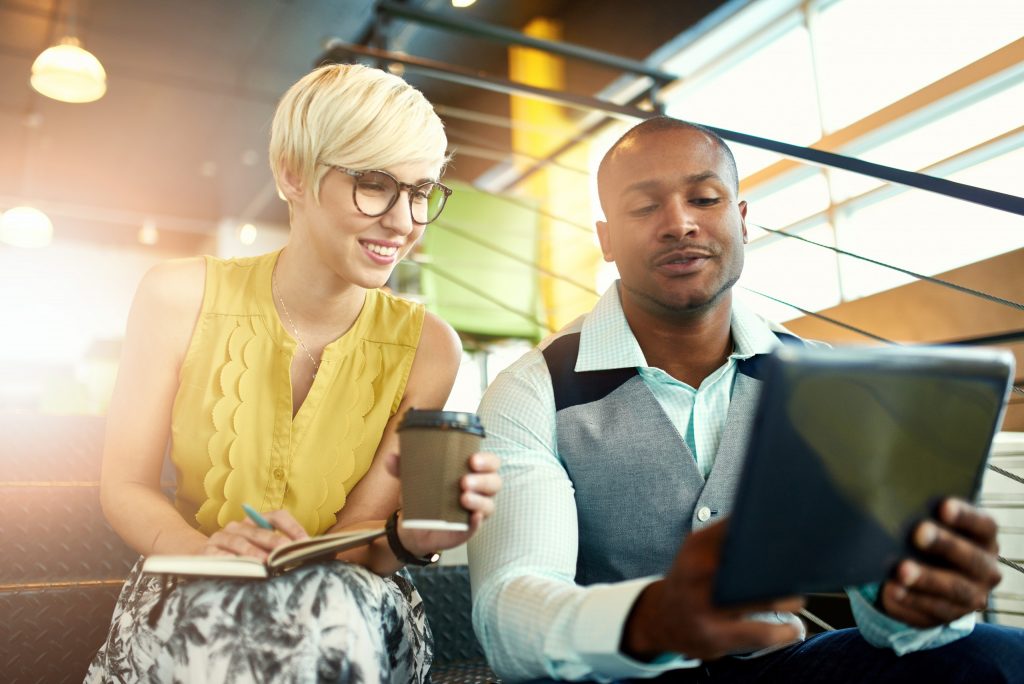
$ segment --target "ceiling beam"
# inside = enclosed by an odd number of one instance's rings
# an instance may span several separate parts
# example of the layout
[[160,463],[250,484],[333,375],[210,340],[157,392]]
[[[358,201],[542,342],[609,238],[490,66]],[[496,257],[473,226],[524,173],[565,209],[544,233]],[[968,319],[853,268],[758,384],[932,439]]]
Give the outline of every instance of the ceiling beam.
[[[1024,54],[1024,38],[1021,38],[862,119],[823,137],[809,146],[815,149],[830,152],[841,150],[847,145],[923,108],[930,106],[969,87],[1022,63]],[[792,159],[784,159],[746,177],[741,182],[741,189],[745,193],[802,167],[805,163]]]

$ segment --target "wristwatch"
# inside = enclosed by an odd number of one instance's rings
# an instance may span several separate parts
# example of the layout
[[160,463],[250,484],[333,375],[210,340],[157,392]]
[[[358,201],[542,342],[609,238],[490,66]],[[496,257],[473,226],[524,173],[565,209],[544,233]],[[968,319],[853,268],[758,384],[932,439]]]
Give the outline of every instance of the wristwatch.
[[387,541],[391,551],[400,562],[411,565],[422,566],[430,565],[438,561],[442,555],[438,552],[434,552],[422,557],[416,556],[407,550],[402,544],[398,534],[397,525],[398,514],[401,509],[397,509],[387,518],[385,529]]

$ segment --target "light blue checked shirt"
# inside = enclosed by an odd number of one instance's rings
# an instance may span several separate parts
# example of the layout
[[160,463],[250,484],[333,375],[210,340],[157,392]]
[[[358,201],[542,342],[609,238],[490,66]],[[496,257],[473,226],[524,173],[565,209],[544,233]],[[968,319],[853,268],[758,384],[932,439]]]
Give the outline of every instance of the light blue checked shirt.
[[[499,375],[484,396],[479,411],[487,432],[484,448],[502,457],[503,490],[497,498],[497,511],[469,543],[474,627],[493,668],[507,682],[544,677],[602,680],[652,677],[667,670],[699,665],[701,661],[670,653],[650,663],[633,660],[618,651],[624,623],[639,593],[658,577],[581,587],[574,584],[578,543],[573,487],[557,453],[554,403],[550,379],[542,354],[535,348]],[[691,449],[705,478],[710,471],[726,419],[738,359],[769,352],[780,343],[769,324],[734,301],[731,328],[735,347],[727,362],[695,389],[648,365],[622,311],[617,288],[613,284],[590,313],[561,332],[581,332],[576,371],[635,367]],[[854,614],[865,638],[876,646],[893,648],[898,654],[939,646],[971,633],[974,622],[973,613],[949,626],[917,631],[878,612],[872,605],[877,585],[849,591]]]

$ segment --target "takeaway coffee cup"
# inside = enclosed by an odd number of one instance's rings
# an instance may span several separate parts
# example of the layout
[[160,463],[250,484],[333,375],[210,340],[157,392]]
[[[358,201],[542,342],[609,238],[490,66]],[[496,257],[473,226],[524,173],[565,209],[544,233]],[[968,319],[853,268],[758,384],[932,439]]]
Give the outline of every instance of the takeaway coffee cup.
[[478,451],[485,431],[475,413],[409,409],[399,426],[400,448],[400,469],[403,513],[402,526],[413,529],[468,530],[469,514],[460,504],[460,479],[468,470],[468,457]]

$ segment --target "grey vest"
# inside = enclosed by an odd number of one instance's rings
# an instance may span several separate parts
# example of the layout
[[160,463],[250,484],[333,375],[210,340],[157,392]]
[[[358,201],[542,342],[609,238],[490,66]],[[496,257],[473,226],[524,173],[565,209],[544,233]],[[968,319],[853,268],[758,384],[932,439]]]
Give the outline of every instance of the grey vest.
[[[551,376],[556,408],[557,449],[574,487],[578,519],[579,546],[575,581],[581,585],[624,580],[666,573],[687,534],[722,519],[731,509],[760,392],[759,368],[762,355],[739,362],[725,425],[711,473],[705,483],[693,454],[634,368],[576,373],[575,367],[579,344],[578,332],[558,338],[542,351]],[[783,342],[801,344],[799,339],[783,333],[775,333]]]

